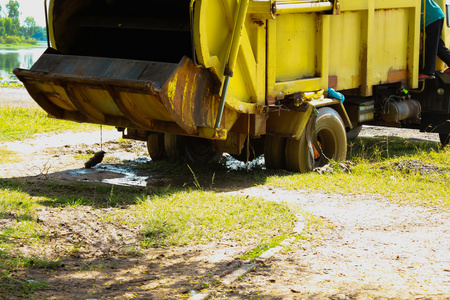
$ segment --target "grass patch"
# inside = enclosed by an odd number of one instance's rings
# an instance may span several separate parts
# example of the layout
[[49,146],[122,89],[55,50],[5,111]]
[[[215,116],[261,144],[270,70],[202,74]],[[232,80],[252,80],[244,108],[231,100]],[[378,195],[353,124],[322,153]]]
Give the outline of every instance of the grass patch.
[[17,88],[22,88],[24,87],[22,83],[20,82],[9,82],[1,81],[4,78],[0,77],[0,83],[0,87]]
[[70,130],[85,131],[98,129],[98,125],[88,124],[82,124],[74,122],[66,121],[50,118],[47,115],[43,110],[35,108],[0,107],[0,141],[7,141],[20,140],[31,137],[35,134],[49,132],[61,132]]
[[34,212],[37,206],[36,199],[25,193],[18,191],[10,189],[0,189],[0,217],[13,214],[19,219],[24,218],[30,218]]
[[269,202],[262,199],[242,196],[219,195],[211,192],[199,191],[183,191],[172,194],[153,196],[141,197],[139,202],[131,211],[121,212],[111,217],[132,226],[144,223],[144,234],[143,245],[147,247],[153,247],[173,245],[199,244],[218,239],[227,239],[242,242],[253,242],[258,243],[270,236],[275,236],[286,234],[291,231],[295,217],[286,205]]
[[287,238],[288,238],[288,235],[284,235],[277,236],[270,239],[262,243],[255,248],[251,251],[247,253],[240,257],[241,259],[245,260],[249,260],[253,261],[265,252],[270,249],[278,246],[281,242]]
[[3,219],[2,227],[0,227],[0,298],[5,299],[12,295],[23,297],[32,297],[36,291],[47,287],[48,285],[44,282],[29,280],[25,280],[14,278],[9,275],[10,270],[22,268],[35,268],[54,269],[60,267],[61,261],[48,260],[40,257],[23,255],[19,250],[24,244],[39,246],[44,244],[47,238],[44,228],[35,220],[34,215],[35,210],[39,207],[37,203],[38,199],[18,190],[11,188],[20,186],[3,180],[0,183],[0,219]]
[[[283,234],[265,239],[258,245],[252,250],[239,257],[244,260],[249,260],[253,261],[265,252],[272,248],[279,246],[282,242],[288,239],[291,240],[287,243],[283,245],[283,252],[288,252],[292,249],[291,244],[293,241],[304,240],[314,241],[319,245],[322,241],[323,237],[327,234],[327,230],[334,228],[334,225],[325,221],[319,217],[316,216],[306,211],[301,212],[305,223],[305,227],[301,234],[293,235],[295,234]],[[298,211],[300,209],[297,207],[290,208],[294,211]],[[293,240],[290,238],[294,238]]]
[[286,205],[269,202],[262,199],[243,196],[221,195],[206,191],[183,191],[171,189],[157,195],[148,195],[146,190],[80,183],[68,184],[59,184],[53,183],[43,184],[38,187],[27,184],[21,184],[11,180],[0,180],[1,201],[0,218],[3,222],[0,231],[0,273],[3,277],[0,286],[0,298],[24,295],[30,297],[38,290],[47,287],[44,282],[30,282],[15,278],[9,272],[16,269],[38,268],[55,269],[61,267],[62,260],[48,260],[44,257],[28,256],[21,254],[25,244],[30,249],[39,249],[49,242],[45,226],[36,221],[36,210],[46,206],[59,206],[68,207],[80,205],[87,205],[97,207],[111,207],[107,211],[103,210],[98,222],[119,222],[131,226],[144,225],[141,246],[127,248],[124,255],[142,255],[141,247],[152,247],[206,243],[215,240],[231,240],[249,244],[262,244],[269,237],[276,239],[280,236],[286,236],[292,231],[295,215]]
[[[450,183],[450,162],[448,158],[450,154],[450,147],[441,150],[439,143],[429,142],[413,142],[400,138],[360,138],[354,143],[350,145],[349,154],[349,159],[355,163],[350,173],[335,172],[324,175],[316,173],[281,175],[272,176],[267,179],[267,184],[287,189],[302,189],[318,191],[324,191],[330,193],[353,194],[376,194],[381,195],[393,201],[419,205],[436,206],[446,210],[450,209]],[[420,165],[429,166],[430,172],[421,172],[420,169],[399,168],[398,165],[408,165],[411,161],[410,165]]]
[[39,290],[47,288],[48,284],[42,281],[26,280],[17,279],[9,276],[11,274],[7,271],[0,271],[0,296],[3,299],[7,299],[6,297],[12,294],[17,295],[20,297],[33,297],[34,293]]
[[16,152],[7,150],[3,147],[0,147],[0,162],[3,163],[7,163],[18,162],[22,160],[18,157]]

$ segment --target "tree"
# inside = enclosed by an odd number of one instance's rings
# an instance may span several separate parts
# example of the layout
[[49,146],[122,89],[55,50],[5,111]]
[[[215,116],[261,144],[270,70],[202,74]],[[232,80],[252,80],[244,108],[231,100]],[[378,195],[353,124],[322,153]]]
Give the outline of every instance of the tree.
[[9,0],[9,3],[5,5],[8,10],[8,17],[12,18],[13,20],[18,19],[19,19],[20,14],[19,9],[19,5],[18,1],[14,0]]
[[4,26],[5,35],[13,35],[13,28],[12,19],[8,17],[4,18],[3,17],[4,22],[3,26]]
[[5,23],[5,22],[4,18],[0,18],[0,37],[2,37],[6,36]]
[[26,18],[23,26],[21,26],[19,18],[20,14],[19,8],[19,4],[17,0],[10,0],[6,5],[6,9],[0,5],[0,43],[12,44],[17,43],[26,43],[35,44],[37,40],[46,40],[46,32],[45,28],[37,26],[34,17],[28,17]]
[[34,35],[31,37],[33,38],[40,41],[45,41],[47,39],[47,35],[46,30],[44,27],[41,27],[37,26]]
[[20,17],[19,6],[20,6],[17,0],[9,0],[8,4],[6,4],[6,8],[8,9],[8,18],[10,18],[12,22],[10,32],[6,32],[10,35],[17,35],[19,34],[20,24],[19,15]]
[[25,31],[24,33],[25,37],[29,38],[33,37],[33,36],[35,32],[37,27],[36,24],[35,19],[32,17],[26,17],[25,22]]

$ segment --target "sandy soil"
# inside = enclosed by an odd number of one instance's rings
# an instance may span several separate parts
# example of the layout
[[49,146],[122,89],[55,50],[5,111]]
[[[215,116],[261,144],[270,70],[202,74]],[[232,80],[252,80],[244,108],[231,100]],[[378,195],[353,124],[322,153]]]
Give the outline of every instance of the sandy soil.
[[234,298],[240,298],[244,289],[248,295],[262,291],[269,298],[275,295],[286,297],[308,297],[314,295],[320,298],[349,299],[387,298],[398,299],[419,299],[423,298],[450,299],[450,246],[449,215],[431,208],[427,208],[393,204],[373,195],[348,196],[264,188],[251,188],[238,193],[252,195],[259,195],[271,201],[286,201],[303,209],[321,218],[335,227],[323,234],[321,243],[301,241],[292,245],[294,250],[277,255],[267,264],[260,266],[254,273],[250,273],[245,281],[233,285],[238,292]]
[[[111,210],[107,208],[82,207],[44,207],[38,211],[36,218],[52,237],[46,246],[38,249],[25,243],[20,246],[22,253],[62,259],[63,266],[55,270],[30,269],[24,270],[13,270],[10,276],[22,281],[46,281],[50,288],[36,292],[35,299],[174,299],[192,296],[207,287],[214,290],[212,298],[221,299],[450,299],[450,216],[436,209],[394,204],[374,195],[331,195],[320,193],[310,193],[301,190],[289,191],[267,187],[252,187],[232,192],[239,194],[264,197],[269,201],[286,201],[322,219],[328,225],[319,231],[308,231],[303,234],[314,235],[317,239],[293,241],[286,251],[279,252],[266,261],[257,263],[253,271],[227,286],[214,283],[245,263],[235,257],[249,251],[255,245],[237,245],[224,240],[194,247],[177,247],[150,249],[140,249],[137,242],[140,237],[140,228],[130,228],[119,223],[101,221]],[[101,181],[131,176],[106,167],[113,164],[103,163],[94,169],[84,170],[84,161],[73,156],[100,150],[99,132],[55,135],[45,135],[26,141],[0,144],[0,146],[16,152],[26,159],[18,163],[3,164],[0,173],[2,178],[15,178],[35,186],[53,181],[62,184],[68,181]],[[119,134],[113,131],[103,132],[102,150],[107,151],[109,160],[126,160],[144,159],[145,145],[140,142],[117,142]],[[412,131],[366,127],[360,135],[405,135],[409,138],[438,141],[436,134],[422,134]],[[15,223],[15,215],[0,219],[0,231]]]

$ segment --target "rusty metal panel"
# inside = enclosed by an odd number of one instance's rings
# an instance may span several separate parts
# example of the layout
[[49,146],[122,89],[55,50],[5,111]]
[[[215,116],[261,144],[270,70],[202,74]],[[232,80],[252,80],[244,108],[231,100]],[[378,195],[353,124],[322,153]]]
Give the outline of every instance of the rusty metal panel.
[[[198,127],[205,128],[214,128],[215,123],[219,109],[220,99],[218,92],[220,88],[220,83],[212,75],[209,70],[195,65],[191,59],[184,57],[180,62],[176,70],[170,77],[161,89],[161,98],[167,110],[175,122],[189,134],[200,135],[211,138],[208,133],[212,133],[212,131],[206,131],[202,130],[198,131]],[[225,107],[220,128],[227,130],[231,129],[239,114],[235,110]],[[226,138],[224,136],[219,138]]]
[[[209,70],[197,66],[186,56],[177,64],[105,58],[76,56],[56,54],[48,50],[30,70],[15,69],[15,73],[24,83],[31,95],[41,107],[56,118],[67,119],[76,121],[121,126],[125,124],[134,128],[156,131],[166,131],[212,138],[214,125],[219,107],[219,98],[220,82],[214,78]],[[215,138],[224,139],[238,117],[238,113],[226,107],[220,133]]]

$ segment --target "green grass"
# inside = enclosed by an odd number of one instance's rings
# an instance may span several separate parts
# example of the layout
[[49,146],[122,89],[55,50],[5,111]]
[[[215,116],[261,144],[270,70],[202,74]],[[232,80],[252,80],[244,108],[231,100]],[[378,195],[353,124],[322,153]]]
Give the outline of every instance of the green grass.
[[49,132],[61,132],[71,130],[82,131],[99,129],[98,125],[88,124],[83,124],[49,118],[45,112],[41,109],[29,108],[0,107],[0,141],[7,141],[20,140],[31,137],[35,134]]
[[239,242],[260,242],[268,237],[277,236],[281,234],[286,234],[291,231],[295,217],[292,212],[286,205],[269,202],[262,199],[242,196],[221,195],[205,191],[193,191],[189,190],[168,194],[139,197],[138,204],[127,211],[114,211],[107,219],[114,219],[130,226],[144,224],[143,239],[142,244],[147,247],[155,247],[171,245],[181,245],[206,243],[216,239],[227,239]]
[[6,297],[2,299],[7,299],[8,296],[13,294],[21,297],[32,298],[35,292],[39,290],[47,288],[48,284],[44,282],[40,281],[28,280],[24,280],[18,279],[11,277],[9,271],[0,271],[0,297],[4,296]]
[[8,189],[4,189],[0,188],[0,218],[13,213],[19,218],[31,216],[38,205],[36,202],[36,198],[32,197],[26,193],[14,190]]
[[[18,82],[17,83],[13,82],[0,82],[0,87],[17,88],[22,88],[24,87],[22,83]],[[0,81],[3,80],[2,76],[1,78],[0,76]]]
[[265,241],[264,241],[252,250],[247,253],[246,253],[240,257],[241,259],[246,260],[251,260],[253,261],[265,252],[270,249],[276,247],[283,241],[290,236],[284,234],[282,235],[276,236],[272,238]]
[[[47,207],[72,207],[76,206],[109,207],[107,211],[96,211],[101,216],[97,222],[119,222],[132,226],[143,225],[140,244],[127,247],[122,255],[142,256],[141,247],[153,247],[207,243],[216,240],[229,240],[248,245],[262,245],[270,240],[280,240],[291,233],[295,219],[294,212],[285,205],[265,201],[260,198],[229,195],[220,195],[210,191],[166,189],[157,194],[148,195],[149,190],[82,183],[56,184],[51,182],[36,186],[19,183],[13,180],[0,179],[0,219],[10,222],[0,229],[0,297],[32,297],[36,291],[47,288],[49,283],[22,280],[12,275],[14,270],[35,268],[48,269],[56,269],[61,268],[64,256],[55,260],[22,252],[25,245],[27,249],[40,249],[49,242],[45,227],[35,219],[37,210]],[[258,249],[262,250],[273,245],[269,245]]]
[[0,147],[0,162],[5,163],[17,162],[21,160],[14,151],[10,151],[6,149],[4,148],[6,147]]
[[27,281],[11,277],[9,271],[22,268],[38,268],[51,269],[60,267],[60,261],[48,260],[42,257],[22,255],[19,250],[24,244],[29,245],[43,245],[47,237],[44,229],[34,218],[35,211],[39,207],[38,202],[42,198],[36,197],[32,197],[28,193],[20,191],[21,185],[9,180],[2,180],[0,183],[0,219],[9,220],[11,221],[9,225],[0,230],[0,298],[15,295],[22,297],[31,297],[36,291],[48,287],[47,283],[38,281]]
[[14,49],[31,48],[42,48],[42,46],[38,44],[33,44],[25,42],[21,42],[23,43],[6,44],[8,43],[0,43],[0,49]]
[[[362,138],[357,140],[350,149],[348,158],[354,163],[350,174],[337,171],[332,173],[324,174],[313,173],[303,174],[292,174],[285,176],[278,175],[267,178],[267,184],[277,187],[288,189],[304,189],[312,191],[324,191],[329,193],[352,194],[374,194],[383,196],[392,201],[418,205],[435,206],[446,210],[450,209],[450,159],[450,147],[441,150],[439,143],[425,142],[413,142],[403,139],[390,137],[389,141],[385,138]],[[414,169],[399,169],[398,165],[409,160],[419,165],[428,164],[434,166],[433,172],[429,174],[422,173]]]

